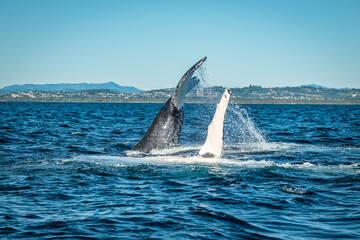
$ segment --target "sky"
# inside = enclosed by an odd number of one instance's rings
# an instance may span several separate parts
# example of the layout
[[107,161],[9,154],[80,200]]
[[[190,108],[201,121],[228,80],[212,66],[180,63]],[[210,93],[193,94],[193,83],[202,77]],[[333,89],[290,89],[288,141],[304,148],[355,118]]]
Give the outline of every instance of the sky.
[[160,1],[156,0],[0,0],[0,87],[16,84],[77,83],[102,83],[112,81],[123,86],[134,86],[143,90],[175,87],[182,76],[194,63],[206,56],[206,80],[208,84],[232,88],[259,85],[265,87],[300,86],[306,84],[315,84],[335,88],[360,88],[360,0],[224,0],[220,1],[204,0],[191,1],[187,0]]

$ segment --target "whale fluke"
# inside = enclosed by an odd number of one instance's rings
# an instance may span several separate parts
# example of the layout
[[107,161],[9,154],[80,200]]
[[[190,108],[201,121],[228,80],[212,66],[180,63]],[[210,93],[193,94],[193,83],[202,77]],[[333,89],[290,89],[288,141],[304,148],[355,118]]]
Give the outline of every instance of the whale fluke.
[[208,127],[208,131],[207,136],[205,143],[201,148],[198,154],[203,157],[221,157],[223,148],[224,125],[224,122],[227,109],[231,94],[231,91],[228,89],[226,89],[222,97],[220,102],[217,106],[213,119],[211,123]]
[[158,113],[148,130],[142,138],[132,149],[133,150],[148,153],[153,149],[161,149],[178,143],[182,127],[183,121],[184,107],[184,103],[185,95],[193,88],[199,83],[199,79],[193,76],[195,70],[199,68],[208,57],[204,57],[190,68],[183,76],[180,80],[176,88],[174,95],[170,97]]

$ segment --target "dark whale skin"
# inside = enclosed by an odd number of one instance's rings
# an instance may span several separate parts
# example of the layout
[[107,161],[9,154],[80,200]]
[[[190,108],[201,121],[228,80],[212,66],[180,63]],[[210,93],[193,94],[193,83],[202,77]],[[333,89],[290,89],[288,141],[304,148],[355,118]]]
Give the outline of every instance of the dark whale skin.
[[142,138],[131,150],[138,151],[149,153],[153,149],[161,149],[173,145],[177,144],[179,140],[183,122],[184,108],[181,108],[179,111],[173,104],[170,97],[161,109],[156,116],[148,130]]
[[196,77],[192,77],[193,72],[200,67],[207,58],[206,56],[191,67],[183,76],[180,80],[176,88],[174,95],[168,99],[164,106],[160,110],[147,131],[142,138],[131,150],[138,151],[146,153],[150,153],[151,149],[161,149],[165,148],[169,146],[178,144],[181,132],[183,122],[184,112],[184,108],[183,104],[178,104],[184,102],[185,95],[194,87],[196,86],[199,81]]

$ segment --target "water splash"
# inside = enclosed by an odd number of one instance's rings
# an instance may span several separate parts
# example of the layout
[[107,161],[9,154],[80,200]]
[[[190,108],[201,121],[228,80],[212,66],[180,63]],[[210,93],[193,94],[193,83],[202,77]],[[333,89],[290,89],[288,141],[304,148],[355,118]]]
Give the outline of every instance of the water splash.
[[[231,151],[239,151],[243,152],[252,151],[266,151],[274,148],[271,143],[268,143],[262,133],[255,125],[249,116],[248,111],[239,105],[231,104],[228,108],[225,123],[224,136],[225,143],[232,147]],[[195,75],[200,81],[198,85],[194,88],[196,92],[196,97],[200,97],[203,103],[218,103],[222,95],[225,88],[221,87],[214,87],[208,74],[205,63],[195,72]],[[194,95],[189,94],[190,97],[194,97]],[[213,111],[212,106],[209,112]],[[217,108],[215,104],[213,108]]]
[[194,73],[194,76],[198,78],[200,80],[199,82],[190,93],[187,94],[188,98],[195,98],[196,102],[205,103],[215,103],[217,104],[220,100],[225,89],[226,88],[220,87],[216,87],[213,80],[210,77],[207,70],[206,63],[206,62],[198,68]]
[[256,128],[254,124],[246,110],[239,105],[230,105],[227,113],[226,126],[226,131],[228,132],[228,136],[235,141],[239,143],[266,143],[266,141],[260,130]]
[[228,110],[228,118],[230,122],[229,127],[232,128],[236,128],[234,129],[228,129],[231,130],[238,130],[236,131],[232,131],[232,135],[236,134],[238,139],[238,141],[245,142],[253,142],[266,143],[266,141],[260,130],[257,128],[255,126],[249,115],[245,109],[238,105],[230,105],[229,109]]
[[272,149],[272,144],[267,142],[264,136],[251,119],[247,111],[239,105],[233,104],[229,106],[226,119],[225,126],[225,142],[228,148],[233,151],[235,149],[240,150],[241,152],[252,151],[268,151]]
[[199,86],[208,85],[209,77],[207,69],[206,62],[205,62],[195,71],[193,76],[198,78],[200,80],[199,84],[201,85]]

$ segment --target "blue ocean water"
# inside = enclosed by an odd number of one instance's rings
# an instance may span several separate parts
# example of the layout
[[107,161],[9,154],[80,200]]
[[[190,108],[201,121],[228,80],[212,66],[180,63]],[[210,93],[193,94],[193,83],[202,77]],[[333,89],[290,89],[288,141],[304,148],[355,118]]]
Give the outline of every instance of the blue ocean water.
[[158,104],[102,104],[80,103],[0,103],[0,238],[7,239],[222,239],[360,239],[360,106],[288,105],[229,105],[225,126],[225,149],[222,159],[203,159],[196,156],[206,137],[206,132],[216,107],[210,104],[186,104],[185,109],[185,119],[179,146],[168,149],[154,151],[148,155],[135,153],[129,150],[144,134],[162,105]]

